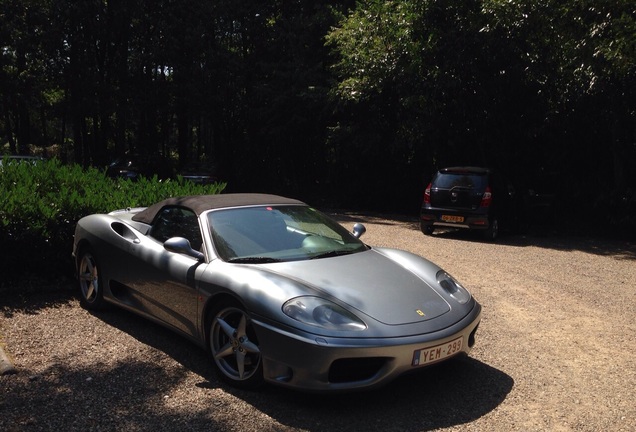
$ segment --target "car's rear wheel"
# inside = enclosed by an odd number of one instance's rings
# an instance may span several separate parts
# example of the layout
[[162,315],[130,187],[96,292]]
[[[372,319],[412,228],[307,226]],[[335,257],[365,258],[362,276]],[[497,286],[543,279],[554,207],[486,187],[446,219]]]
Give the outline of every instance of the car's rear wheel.
[[222,379],[234,386],[247,389],[253,389],[259,387],[263,382],[262,358],[255,332],[249,316],[242,308],[237,305],[227,303],[213,311],[210,330],[210,348],[215,366]]
[[430,224],[427,224],[421,223],[421,231],[426,235],[432,235],[434,232],[434,226]]
[[94,254],[90,249],[85,249],[81,252],[78,267],[78,272],[77,277],[79,282],[80,296],[80,302],[82,306],[88,309],[101,309],[104,305],[103,292],[103,288],[99,271],[99,266]]
[[489,241],[493,241],[494,240],[498,237],[499,233],[499,223],[497,218],[493,218],[490,223],[488,228],[484,231],[484,238]]

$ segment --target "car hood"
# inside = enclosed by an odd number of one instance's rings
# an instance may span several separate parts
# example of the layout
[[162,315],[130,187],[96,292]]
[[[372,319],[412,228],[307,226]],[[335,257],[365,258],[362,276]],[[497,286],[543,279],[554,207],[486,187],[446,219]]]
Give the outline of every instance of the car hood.
[[451,311],[449,304],[432,285],[439,267],[417,256],[396,251],[377,249],[371,249],[364,252],[344,256],[274,264],[266,266],[269,271],[294,280],[316,291],[315,295],[325,295],[330,298],[339,300],[378,321],[388,325],[401,325],[427,321]]

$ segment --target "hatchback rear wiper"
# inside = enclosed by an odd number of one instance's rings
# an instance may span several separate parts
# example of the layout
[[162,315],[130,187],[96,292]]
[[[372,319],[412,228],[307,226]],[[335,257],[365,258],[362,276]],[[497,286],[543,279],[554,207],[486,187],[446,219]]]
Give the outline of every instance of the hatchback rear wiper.
[[275,258],[269,257],[251,256],[246,257],[239,257],[233,258],[228,260],[228,262],[233,263],[252,263],[256,264],[261,263],[271,263],[282,262],[283,260]]

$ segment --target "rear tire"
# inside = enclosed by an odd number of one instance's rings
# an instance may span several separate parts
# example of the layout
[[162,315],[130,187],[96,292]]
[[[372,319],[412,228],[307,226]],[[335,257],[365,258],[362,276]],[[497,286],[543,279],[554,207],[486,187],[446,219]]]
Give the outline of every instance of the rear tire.
[[435,229],[433,226],[434,225],[427,224],[423,224],[422,222],[421,226],[421,230],[424,234],[429,236],[433,234]]
[[90,248],[84,248],[81,253],[77,269],[77,277],[79,284],[80,298],[80,302],[83,307],[87,309],[94,310],[102,309],[104,305],[102,280],[100,275],[98,262]]
[[493,218],[490,223],[488,228],[484,231],[484,236],[485,240],[489,241],[493,241],[498,237],[499,233],[499,223],[497,218]]

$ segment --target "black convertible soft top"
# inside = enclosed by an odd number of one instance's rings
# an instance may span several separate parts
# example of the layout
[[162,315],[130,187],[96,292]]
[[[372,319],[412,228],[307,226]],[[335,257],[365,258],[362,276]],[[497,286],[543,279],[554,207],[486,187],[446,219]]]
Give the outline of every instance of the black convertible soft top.
[[132,217],[134,221],[151,224],[159,211],[166,206],[176,206],[188,208],[195,212],[197,216],[207,210],[231,207],[262,205],[280,205],[291,204],[296,205],[305,203],[300,201],[275,195],[248,193],[240,193],[236,194],[200,195],[169,198],[152,205],[143,210]]

